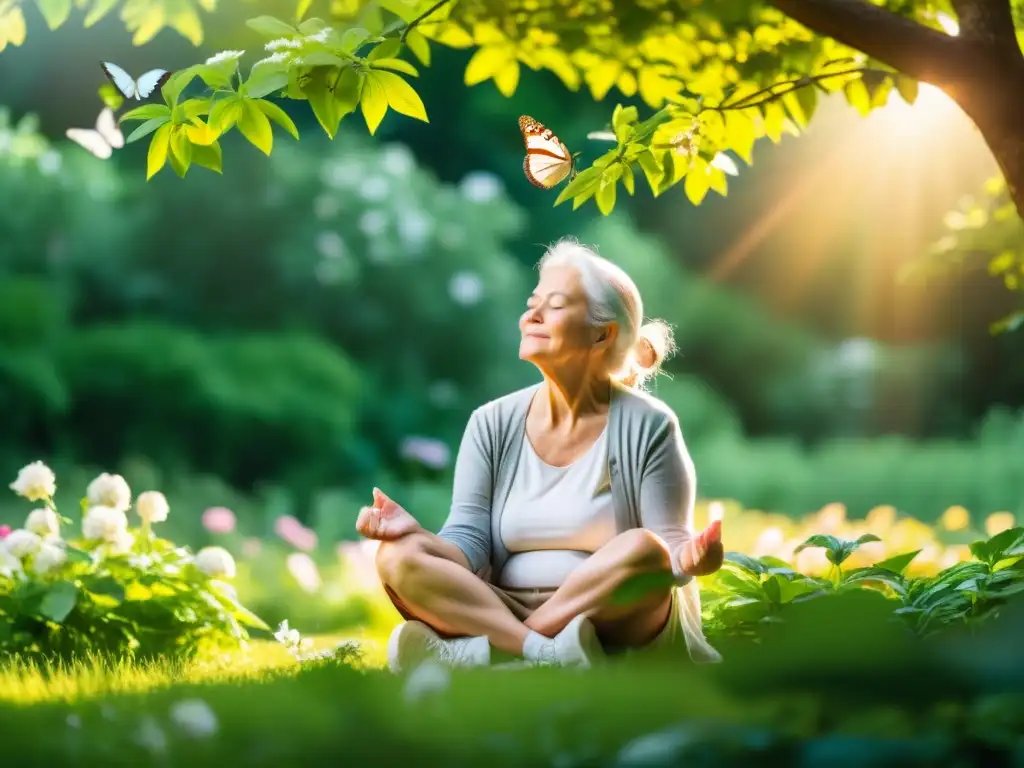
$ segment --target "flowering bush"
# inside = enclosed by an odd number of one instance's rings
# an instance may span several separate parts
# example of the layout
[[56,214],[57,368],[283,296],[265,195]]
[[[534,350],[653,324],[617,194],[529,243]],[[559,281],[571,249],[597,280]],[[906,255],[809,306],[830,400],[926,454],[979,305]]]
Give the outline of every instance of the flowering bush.
[[246,627],[269,630],[267,624],[239,603],[236,591],[228,581],[236,575],[235,561],[227,549],[208,546],[193,556],[191,552],[155,535],[153,526],[168,519],[169,504],[159,491],[141,493],[133,504],[136,521],[129,519],[133,493],[122,476],[103,473],[91,482],[81,503],[80,536],[67,536],[73,521],[58,513],[53,501],[57,483],[53,472],[40,461],[24,467],[10,487],[19,496],[42,505],[29,512],[23,528],[12,530],[0,540],[0,654],[70,657],[88,653],[128,654],[138,658],[191,656],[200,650],[240,648],[248,638]]

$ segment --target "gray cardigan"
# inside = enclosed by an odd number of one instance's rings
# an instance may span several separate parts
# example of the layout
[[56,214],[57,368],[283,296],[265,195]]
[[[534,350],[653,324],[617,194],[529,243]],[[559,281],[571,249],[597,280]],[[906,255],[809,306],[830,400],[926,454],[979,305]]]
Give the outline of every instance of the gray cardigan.
[[[696,661],[719,661],[721,657],[705,640],[701,626],[699,594],[695,580],[681,571],[678,557],[681,546],[692,538],[692,512],[695,500],[696,480],[693,464],[684,443],[677,417],[663,402],[645,393],[615,385],[612,390],[608,421],[609,468],[617,527],[620,532],[644,526],[661,537],[669,547],[679,592],[681,626],[692,658]],[[501,515],[515,475],[525,430],[527,412],[540,384],[535,384],[486,403],[471,414],[455,463],[452,509],[438,536],[457,546],[466,556],[473,571],[482,578],[492,578],[499,574],[509,555],[500,538]]]

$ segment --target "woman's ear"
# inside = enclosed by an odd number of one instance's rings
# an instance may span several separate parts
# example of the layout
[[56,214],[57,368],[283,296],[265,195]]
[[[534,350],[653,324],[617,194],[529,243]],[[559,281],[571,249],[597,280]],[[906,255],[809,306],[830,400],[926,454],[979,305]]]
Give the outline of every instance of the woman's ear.
[[612,323],[599,330],[594,343],[599,346],[608,347],[613,343],[617,329],[614,323]]

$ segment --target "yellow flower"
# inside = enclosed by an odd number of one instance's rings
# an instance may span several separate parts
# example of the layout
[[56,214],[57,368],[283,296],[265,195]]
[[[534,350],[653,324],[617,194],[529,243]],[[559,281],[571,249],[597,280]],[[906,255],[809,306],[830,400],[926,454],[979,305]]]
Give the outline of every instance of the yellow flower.
[[895,524],[897,511],[895,507],[891,505],[879,505],[870,510],[866,517],[866,523],[869,531],[881,537],[883,532],[888,530]]
[[944,512],[939,521],[940,526],[949,531],[956,531],[966,529],[970,523],[970,516],[968,511],[963,506],[955,505],[950,507]]
[[990,536],[994,536],[1015,526],[1015,518],[1012,513],[1005,511],[993,512],[988,516],[985,522],[985,531]]

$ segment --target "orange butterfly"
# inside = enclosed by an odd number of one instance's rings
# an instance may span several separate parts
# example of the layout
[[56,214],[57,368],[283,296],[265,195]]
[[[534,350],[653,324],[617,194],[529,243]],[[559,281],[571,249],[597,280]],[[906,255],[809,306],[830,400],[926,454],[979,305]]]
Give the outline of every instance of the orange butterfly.
[[530,116],[523,115],[519,119],[519,126],[523,137],[526,150],[523,166],[524,174],[533,185],[543,189],[550,189],[569,177],[575,176],[575,155],[570,154],[565,144],[548,128]]

